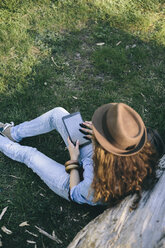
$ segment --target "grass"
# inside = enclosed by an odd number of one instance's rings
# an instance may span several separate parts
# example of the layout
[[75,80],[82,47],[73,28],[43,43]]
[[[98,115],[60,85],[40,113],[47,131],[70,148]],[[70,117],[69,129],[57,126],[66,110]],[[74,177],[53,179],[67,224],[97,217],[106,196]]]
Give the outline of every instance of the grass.
[[[165,48],[164,1],[152,0],[141,1],[129,0],[109,0],[53,1],[48,0],[40,1],[7,0],[0,3],[0,105],[1,121],[5,122],[14,120],[15,124],[31,119],[56,106],[62,106],[71,112],[80,110],[84,119],[89,120],[97,107],[108,102],[125,102],[137,110],[141,115],[147,125],[158,129],[164,139],[165,117],[164,113],[165,105],[165,76],[164,72],[165,62],[164,58]],[[7,211],[0,223],[1,227],[4,225],[13,232],[10,236],[1,231],[3,247],[34,247],[34,244],[28,244],[27,240],[34,240],[38,247],[67,247],[79,230],[100,213],[100,210],[67,202],[54,194],[35,174],[25,166],[13,161],[1,154],[0,159],[1,178],[0,183],[0,194],[1,210],[8,205]],[[57,133],[53,132],[24,140],[22,144],[32,146],[59,162],[64,163],[69,156],[64,149],[64,145]],[[53,230],[63,244],[58,244],[37,232],[36,225],[51,234]],[[18,227],[24,221],[28,221],[30,226]],[[38,237],[31,236],[26,230],[35,233]]]

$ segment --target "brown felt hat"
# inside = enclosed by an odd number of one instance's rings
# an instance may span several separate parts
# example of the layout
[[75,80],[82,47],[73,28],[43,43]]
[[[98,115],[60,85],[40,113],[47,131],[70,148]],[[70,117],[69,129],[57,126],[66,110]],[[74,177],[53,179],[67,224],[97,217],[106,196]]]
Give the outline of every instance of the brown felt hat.
[[97,140],[104,149],[114,154],[121,156],[128,156],[133,155],[139,152],[143,147],[147,139],[147,135],[146,128],[142,119],[138,113],[133,109],[127,105],[122,103],[111,103],[100,106],[94,113],[92,119],[93,127],[93,131],[95,136]]

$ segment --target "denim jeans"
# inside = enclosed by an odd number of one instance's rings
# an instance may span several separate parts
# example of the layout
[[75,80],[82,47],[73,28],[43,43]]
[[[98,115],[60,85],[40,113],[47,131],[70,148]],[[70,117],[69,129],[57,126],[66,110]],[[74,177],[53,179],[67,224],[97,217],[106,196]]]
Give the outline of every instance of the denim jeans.
[[[70,179],[69,175],[65,171],[65,166],[53,160],[40,152],[35,148],[27,146],[23,146],[18,143],[12,141],[7,138],[0,135],[0,151],[10,158],[17,161],[25,164],[35,172],[48,186],[52,190],[57,194],[62,197],[68,200],[69,184]],[[24,138],[34,136],[45,133],[47,133],[55,129],[59,132],[65,143],[68,147],[67,139],[68,135],[62,121],[62,117],[69,114],[66,110],[61,107],[57,107],[30,121],[24,122],[11,128],[11,135],[15,141],[19,142]],[[90,144],[81,148],[80,149],[80,161],[87,157],[91,158],[93,150],[92,148],[92,144]]]

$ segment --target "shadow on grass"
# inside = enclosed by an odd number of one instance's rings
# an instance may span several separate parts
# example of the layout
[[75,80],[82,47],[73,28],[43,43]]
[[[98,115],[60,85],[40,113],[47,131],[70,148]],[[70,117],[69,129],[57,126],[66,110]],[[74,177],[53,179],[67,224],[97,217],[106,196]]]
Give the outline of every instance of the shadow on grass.
[[[68,34],[63,34],[59,42],[54,42],[52,33],[39,38],[43,40],[48,47],[52,48],[52,52],[51,56],[46,58],[37,66],[32,69],[32,73],[26,77],[19,88],[10,84],[10,92],[6,94],[1,94],[1,121],[8,121],[14,120],[16,124],[23,121],[31,119],[56,106],[62,106],[71,112],[80,110],[84,118],[89,120],[97,107],[108,102],[124,102],[135,108],[145,120],[146,124],[157,128],[164,137],[165,118],[164,113],[165,106],[164,95],[165,91],[164,82],[165,77],[164,72],[165,61],[164,60],[164,47],[157,46],[154,42],[145,42],[120,30],[112,28],[107,23],[102,22],[98,23],[89,23],[88,28],[80,31]],[[99,214],[102,210],[67,202],[54,194],[35,174],[27,168],[1,155],[1,175],[2,173],[0,199],[4,207],[9,206],[8,210],[3,219],[2,223],[12,230],[13,234],[10,236],[3,234],[3,239],[4,247],[14,247],[21,248],[26,246],[28,240],[36,241],[38,247],[66,247],[80,229]],[[68,158],[68,154],[66,150],[64,153],[64,144],[57,132],[53,132],[24,140],[21,144],[32,146],[59,162],[64,163]],[[35,225],[40,227],[49,233],[55,230],[56,235],[63,243],[57,244],[42,235],[36,238],[24,230],[28,230],[33,233],[37,233]],[[24,221],[28,221],[30,226],[20,228],[19,224]]]

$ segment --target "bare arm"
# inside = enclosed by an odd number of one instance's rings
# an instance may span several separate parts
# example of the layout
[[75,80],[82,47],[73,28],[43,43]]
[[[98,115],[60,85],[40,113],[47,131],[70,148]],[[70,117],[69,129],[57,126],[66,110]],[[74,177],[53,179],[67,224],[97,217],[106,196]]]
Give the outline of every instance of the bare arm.
[[[70,159],[73,160],[78,160],[79,154],[79,143],[77,140],[75,147],[74,145],[70,140],[68,137],[68,148],[70,156]],[[79,183],[80,181],[79,171],[76,169],[72,169],[70,172],[70,189],[71,189]]]
[[[68,136],[68,148],[70,155],[71,160],[78,160],[79,154],[79,143],[77,140],[75,147],[73,144],[70,140]],[[70,189],[71,189],[78,184],[79,184],[80,180],[79,171],[76,169],[72,169],[70,173]],[[87,138],[90,139],[91,139],[93,134],[92,127],[92,122],[90,121],[87,121],[83,122],[81,126],[81,130],[85,132]]]
[[72,169],[70,173],[70,189],[71,189],[78,184],[79,184],[80,180],[79,171],[75,169]]

